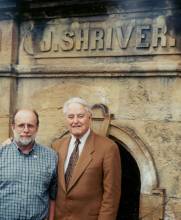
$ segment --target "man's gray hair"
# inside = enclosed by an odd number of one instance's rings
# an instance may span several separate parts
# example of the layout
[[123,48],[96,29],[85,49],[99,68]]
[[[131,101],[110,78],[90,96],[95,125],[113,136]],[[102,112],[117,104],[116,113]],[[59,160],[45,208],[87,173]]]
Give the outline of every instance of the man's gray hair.
[[91,108],[89,104],[83,99],[79,97],[74,97],[72,98],[71,98],[67,101],[64,103],[63,108],[63,113],[66,114],[68,110],[69,105],[74,103],[82,105],[90,114],[91,112]]

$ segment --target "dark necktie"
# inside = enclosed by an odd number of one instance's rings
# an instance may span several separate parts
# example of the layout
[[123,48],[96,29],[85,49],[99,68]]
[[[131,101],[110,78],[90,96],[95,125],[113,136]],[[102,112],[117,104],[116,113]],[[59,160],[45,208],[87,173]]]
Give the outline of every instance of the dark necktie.
[[72,176],[73,171],[79,157],[79,148],[80,140],[78,139],[76,139],[75,144],[75,146],[71,155],[69,161],[67,169],[65,173],[65,181],[66,187],[67,189],[70,180]]

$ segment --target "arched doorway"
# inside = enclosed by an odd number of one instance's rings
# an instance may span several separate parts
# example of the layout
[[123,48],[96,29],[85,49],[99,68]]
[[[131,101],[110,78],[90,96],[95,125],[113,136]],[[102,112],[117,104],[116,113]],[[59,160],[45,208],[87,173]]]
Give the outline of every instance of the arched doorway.
[[152,190],[157,188],[158,186],[158,181],[155,167],[154,162],[149,151],[147,147],[132,129],[126,127],[122,127],[115,121],[111,121],[111,124],[109,125],[109,129],[108,133],[110,137],[115,140],[119,143],[123,143],[122,146],[127,150],[137,163],[140,174],[141,186],[140,192],[144,194],[152,194]]
[[[145,219],[145,216],[149,215],[150,211],[151,211],[155,204],[155,199],[161,201],[162,201],[162,196],[154,197],[154,190],[157,188],[159,193],[158,185],[158,181],[155,168],[154,163],[148,148],[136,134],[132,129],[125,127],[120,127],[119,122],[113,121],[110,122],[108,132],[108,136],[112,139],[118,144],[122,161],[122,194],[118,214],[117,220],[132,220]],[[163,213],[163,208],[158,215],[160,217]]]
[[122,178],[121,193],[121,197],[117,218],[117,220],[138,220],[139,218],[139,212],[140,192],[141,184],[139,168],[136,162],[129,152],[126,149],[123,143],[122,143],[118,140],[117,140],[113,137],[109,137],[114,140],[117,144],[119,147],[120,154],[121,158],[122,172]]

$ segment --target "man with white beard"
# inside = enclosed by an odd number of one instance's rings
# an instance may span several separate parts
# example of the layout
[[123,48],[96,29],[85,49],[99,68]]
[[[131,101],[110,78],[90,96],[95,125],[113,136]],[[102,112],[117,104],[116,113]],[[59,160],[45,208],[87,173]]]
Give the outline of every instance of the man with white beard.
[[13,116],[12,123],[12,127],[14,138],[12,142],[1,147],[0,148],[0,220],[44,220],[48,218],[48,220],[54,220],[54,215],[55,201],[57,189],[57,164],[58,160],[57,155],[52,149],[43,146],[35,142],[35,138],[39,127],[39,117],[37,112],[33,110],[21,109],[22,110],[17,110]]

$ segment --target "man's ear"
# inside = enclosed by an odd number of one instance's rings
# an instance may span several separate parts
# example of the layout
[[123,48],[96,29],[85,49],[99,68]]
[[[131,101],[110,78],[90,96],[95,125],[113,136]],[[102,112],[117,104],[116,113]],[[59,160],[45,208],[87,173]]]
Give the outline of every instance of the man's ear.
[[90,119],[92,119],[92,113],[90,113],[89,116]]
[[15,128],[15,124],[12,124],[11,127],[13,131]]

